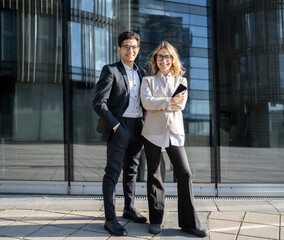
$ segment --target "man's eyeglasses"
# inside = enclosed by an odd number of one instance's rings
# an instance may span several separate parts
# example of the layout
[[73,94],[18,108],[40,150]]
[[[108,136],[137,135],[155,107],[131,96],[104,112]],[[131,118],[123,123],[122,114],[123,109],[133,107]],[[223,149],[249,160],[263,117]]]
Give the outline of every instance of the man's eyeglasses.
[[157,55],[156,58],[158,61],[162,61],[163,59],[167,60],[167,61],[172,59],[172,56],[170,55]]
[[129,45],[122,45],[121,48],[125,51],[129,51],[131,48],[135,51],[139,49],[140,47],[136,45],[131,46]]

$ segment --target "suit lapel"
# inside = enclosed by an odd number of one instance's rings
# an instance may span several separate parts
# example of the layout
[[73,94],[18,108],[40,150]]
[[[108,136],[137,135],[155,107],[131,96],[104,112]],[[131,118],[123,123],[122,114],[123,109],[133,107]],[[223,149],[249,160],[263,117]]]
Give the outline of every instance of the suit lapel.
[[121,61],[119,62],[118,63],[118,68],[121,73],[122,74],[124,83],[125,83],[127,92],[131,91],[128,89],[130,89],[129,84],[127,77],[126,71]]

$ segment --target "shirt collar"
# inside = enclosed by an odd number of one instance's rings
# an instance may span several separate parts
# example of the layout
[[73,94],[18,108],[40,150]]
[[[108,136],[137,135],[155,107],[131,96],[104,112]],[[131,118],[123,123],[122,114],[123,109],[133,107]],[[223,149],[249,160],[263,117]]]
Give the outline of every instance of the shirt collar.
[[161,77],[165,78],[172,77],[172,75],[170,71],[167,76],[164,76],[159,70],[157,74],[158,75]]
[[124,63],[123,63],[122,59],[121,61],[126,71],[133,71],[131,70],[137,71],[138,68],[136,64],[134,62],[133,69]]

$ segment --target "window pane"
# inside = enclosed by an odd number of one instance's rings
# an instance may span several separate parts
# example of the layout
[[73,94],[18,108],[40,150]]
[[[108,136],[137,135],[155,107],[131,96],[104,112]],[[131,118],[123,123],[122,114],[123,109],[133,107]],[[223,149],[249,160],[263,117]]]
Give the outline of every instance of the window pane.
[[[71,64],[72,74],[70,72],[72,89],[72,97],[73,137],[74,181],[96,181],[101,182],[103,177],[106,160],[106,148],[105,144],[101,139],[101,135],[96,130],[98,119],[98,115],[92,110],[91,102],[94,95],[94,90],[103,66],[117,60],[116,44],[117,30],[118,23],[115,19],[107,20],[106,24],[101,23],[102,19],[97,17],[93,20],[89,22],[89,17],[82,14],[77,18],[76,13],[71,15],[70,32],[70,40],[71,44],[70,48]],[[96,5],[99,15],[106,10],[107,17],[115,18],[114,14],[123,14],[115,9],[115,2],[111,0],[95,2],[99,5]]]
[[[211,162],[210,157],[210,110],[210,99],[209,76],[208,71],[209,67],[210,49],[208,49],[208,38],[210,30],[207,23],[208,19],[207,13],[211,11],[204,7],[190,5],[188,1],[138,1],[137,6],[141,15],[132,15],[132,23],[136,31],[140,33],[141,39],[141,47],[137,63],[143,65],[149,60],[149,56],[152,52],[162,40],[168,41],[176,47],[186,70],[185,76],[188,80],[189,92],[189,98],[185,110],[183,111],[184,123],[186,134],[186,148],[190,161],[190,165],[196,182],[211,182],[210,174],[210,166]],[[169,169],[166,174],[166,181],[173,182],[173,172]],[[172,166],[165,153],[166,166]],[[205,2],[201,1],[202,6]],[[143,9],[139,8],[143,5]]]
[[190,15],[189,16],[189,24],[198,26],[202,26],[206,27],[207,25],[207,16],[193,15],[194,14]]
[[190,65],[191,67],[202,68],[207,68],[208,70],[209,66],[208,58],[201,58],[195,57],[191,57],[190,60]]
[[193,47],[208,48],[208,38],[192,37],[192,45]]
[[207,0],[189,0],[189,3],[195,5],[203,6],[207,6]]
[[206,37],[207,39],[208,35],[208,28],[206,27],[190,26],[190,31],[191,31],[193,36],[198,37]]
[[203,81],[192,79],[190,81],[190,89],[197,90],[209,90],[209,86],[208,81]]
[[284,65],[281,42],[279,33],[281,25],[279,25],[280,17],[278,13],[283,6],[272,3],[267,5],[259,4],[259,8],[249,11],[246,6],[238,4],[234,5],[229,1],[222,4],[217,3],[218,10],[221,14],[218,20],[219,29],[227,29],[230,31],[218,31],[219,60],[219,69],[220,135],[221,146],[220,150],[221,164],[221,181],[225,183],[283,183],[283,136],[284,131],[283,80],[283,69]]
[[81,0],[81,8],[83,11],[90,12],[94,12],[94,0]]
[[195,68],[191,68],[190,71],[190,77],[194,79],[196,78],[201,79],[209,79],[209,75],[208,70]]
[[49,4],[49,13],[42,12],[40,6],[30,5],[31,11],[22,11],[28,1],[19,1],[18,8],[14,10],[2,8],[0,12],[1,22],[0,30],[2,55],[1,61],[0,84],[0,147],[1,155],[0,180],[27,180],[34,181],[38,180],[53,181],[64,180],[64,176],[63,111],[62,62],[62,6],[60,0]]

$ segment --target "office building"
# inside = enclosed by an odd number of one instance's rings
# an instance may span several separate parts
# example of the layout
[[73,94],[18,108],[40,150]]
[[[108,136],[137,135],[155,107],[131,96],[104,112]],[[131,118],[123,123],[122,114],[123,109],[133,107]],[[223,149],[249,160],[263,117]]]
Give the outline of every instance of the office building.
[[[92,97],[103,65],[120,60],[117,48],[117,37],[120,32],[131,29],[139,33],[141,38],[141,48],[136,63],[146,68],[151,53],[161,40],[167,40],[176,47],[186,70],[189,97],[183,114],[186,134],[186,148],[193,177],[196,195],[203,196],[284,196],[284,168],[284,0],[148,0],[0,0],[0,193],[13,193],[100,194],[106,158],[106,147],[96,129],[98,117],[91,108]],[[165,153],[162,167],[168,195],[175,195],[175,179],[173,169]],[[142,158],[138,179],[138,194],[145,194],[147,167]]]

